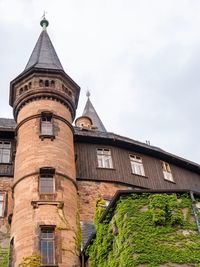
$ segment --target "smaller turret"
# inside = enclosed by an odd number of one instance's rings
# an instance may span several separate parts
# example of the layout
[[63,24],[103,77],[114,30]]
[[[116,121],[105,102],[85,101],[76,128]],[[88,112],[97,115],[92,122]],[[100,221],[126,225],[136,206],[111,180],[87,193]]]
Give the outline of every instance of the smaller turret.
[[95,130],[103,132],[107,132],[106,129],[98,115],[95,109],[90,100],[90,92],[88,91],[86,95],[88,99],[87,100],[82,116],[78,117],[75,121],[75,125],[78,127],[85,129],[91,130]]

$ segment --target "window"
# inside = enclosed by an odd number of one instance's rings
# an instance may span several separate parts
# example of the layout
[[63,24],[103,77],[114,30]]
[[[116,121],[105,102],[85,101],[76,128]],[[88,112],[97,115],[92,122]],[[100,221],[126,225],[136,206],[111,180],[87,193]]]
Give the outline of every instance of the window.
[[43,87],[44,83],[43,84],[43,80],[39,80],[39,86],[42,87]]
[[52,114],[50,113],[42,113],[41,122],[41,135],[44,136],[51,136],[55,135],[53,133],[53,121]]
[[170,166],[167,162],[162,161],[162,167],[164,176],[164,180],[165,179],[172,182],[174,181],[173,178],[171,171]]
[[0,141],[0,163],[10,163],[11,147],[11,142],[5,141]]
[[47,80],[45,80],[45,87],[49,87],[49,81]]
[[41,227],[40,243],[40,247],[41,259],[43,265],[47,265],[48,264],[52,265],[55,264],[55,232],[54,227]]
[[98,167],[101,168],[113,168],[112,158],[110,149],[100,148],[98,148],[97,151]]
[[143,168],[142,158],[138,156],[134,155],[130,155],[130,161],[131,165],[132,173],[143,176],[145,176],[144,167]]
[[20,88],[19,93],[20,96],[23,92],[23,88]]
[[53,79],[51,82],[51,87],[54,88],[55,88],[55,81]]
[[5,200],[5,193],[4,192],[0,192],[0,217],[3,217],[4,215]]
[[54,177],[55,173],[55,169],[51,168],[42,168],[40,169],[39,186],[39,190],[40,194],[53,194],[55,191],[55,179]]

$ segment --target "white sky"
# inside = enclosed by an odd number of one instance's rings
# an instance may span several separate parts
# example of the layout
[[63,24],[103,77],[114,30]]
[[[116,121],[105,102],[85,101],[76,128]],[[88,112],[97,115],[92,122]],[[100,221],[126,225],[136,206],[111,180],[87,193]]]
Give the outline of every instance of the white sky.
[[200,145],[199,141],[200,131],[199,121],[200,77],[200,0],[72,0],[0,0],[0,74],[0,88],[1,92],[0,101],[0,117],[12,117],[12,110],[8,105],[9,85],[10,81],[23,71],[41,31],[39,23],[44,10],[48,11],[46,16],[50,23],[48,32],[63,66],[65,71],[82,87],[77,115],[80,115],[83,110],[86,99],[85,94],[88,88],[91,92],[91,100],[108,131],[114,132],[143,142],[150,140],[151,144],[193,161],[200,162]]

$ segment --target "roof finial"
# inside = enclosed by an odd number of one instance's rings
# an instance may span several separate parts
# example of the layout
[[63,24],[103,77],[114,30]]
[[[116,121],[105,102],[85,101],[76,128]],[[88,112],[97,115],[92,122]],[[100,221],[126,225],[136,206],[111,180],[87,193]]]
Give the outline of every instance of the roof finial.
[[87,90],[86,95],[89,99],[90,96],[91,95],[89,90]]
[[40,24],[43,28],[43,30],[47,30],[45,29],[47,28],[49,24],[48,20],[46,20],[45,16],[47,12],[44,11],[44,13],[42,17],[42,19],[40,23]]

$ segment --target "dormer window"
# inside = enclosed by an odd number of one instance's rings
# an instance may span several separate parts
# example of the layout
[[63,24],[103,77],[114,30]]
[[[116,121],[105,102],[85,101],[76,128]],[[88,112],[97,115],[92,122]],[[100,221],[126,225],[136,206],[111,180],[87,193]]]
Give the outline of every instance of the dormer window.
[[162,162],[162,167],[164,178],[164,179],[169,181],[174,182],[173,175],[172,177],[171,169],[169,163],[162,161],[161,164]]
[[47,137],[45,138],[50,138],[54,137],[53,120],[52,113],[44,112],[41,114],[41,118],[40,133],[41,131],[40,136],[44,138]]
[[7,141],[0,141],[0,163],[10,163],[11,149],[11,142]]

